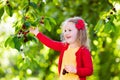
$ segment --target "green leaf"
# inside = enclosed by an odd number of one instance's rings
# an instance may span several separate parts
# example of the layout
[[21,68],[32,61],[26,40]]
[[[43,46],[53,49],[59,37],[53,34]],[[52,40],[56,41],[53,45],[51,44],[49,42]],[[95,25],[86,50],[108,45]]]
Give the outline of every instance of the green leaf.
[[35,36],[33,34],[29,33],[27,35],[27,39],[30,40],[35,41],[33,42],[37,42],[37,40]]
[[40,1],[38,5],[38,9],[40,13],[42,11],[43,13],[44,9],[45,3]]
[[4,47],[11,46],[9,47],[14,48],[15,45],[13,40],[13,36],[11,37],[10,37],[6,40],[4,45],[6,46]]
[[111,28],[114,33],[116,30],[116,25],[115,27],[114,23],[111,23]]
[[97,33],[101,28],[104,23],[104,22],[101,18],[97,23],[94,29]]
[[104,32],[108,33],[112,31],[115,31],[115,25],[111,22],[110,21],[106,23],[104,28]]
[[105,31],[106,33],[110,31],[111,30],[111,26],[110,22],[107,22],[105,25],[104,29],[104,33]]
[[11,6],[5,6],[5,9],[8,15],[11,17],[13,13],[12,8]]
[[51,26],[48,19],[46,17],[44,20],[45,28],[49,31],[51,31]]
[[116,16],[112,15],[110,17],[110,22],[114,22],[113,21],[115,17]]
[[3,7],[1,8],[0,9],[0,20],[4,12],[4,7]]
[[52,25],[51,27],[52,24],[56,25],[56,21],[52,18],[48,17],[45,17],[44,21],[45,27],[48,31],[51,31],[52,27],[51,29]]
[[37,7],[36,3],[32,2],[30,2],[30,6],[31,6],[36,9],[37,9]]
[[27,21],[23,24],[28,28],[31,26],[31,23]]
[[13,38],[13,39],[15,46],[15,47],[19,52],[20,50],[21,44],[20,40],[16,37]]
[[57,5],[58,5],[58,0],[53,0],[53,3]]
[[56,21],[52,18],[50,17],[48,18],[49,20],[52,24],[56,25]]
[[9,37],[5,42],[5,47],[10,46],[12,48],[16,48],[19,52],[20,50],[21,45],[21,41],[18,37],[14,36],[11,36],[13,37]]
[[34,26],[38,25],[40,21],[40,18],[38,18],[35,20],[34,21],[31,25]]

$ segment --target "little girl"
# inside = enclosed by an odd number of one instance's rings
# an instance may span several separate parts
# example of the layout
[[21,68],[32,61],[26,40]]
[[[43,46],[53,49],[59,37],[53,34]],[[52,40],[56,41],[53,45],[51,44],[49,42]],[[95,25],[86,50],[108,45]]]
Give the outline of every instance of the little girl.
[[93,67],[90,51],[89,51],[87,42],[88,40],[87,38],[86,27],[85,23],[83,19],[79,17],[72,17],[74,18],[70,18],[66,20],[62,23],[62,42],[55,41],[49,38],[43,34],[38,31],[38,28],[35,29],[31,28],[30,27],[30,32],[36,35],[36,36],[42,43],[51,48],[55,50],[60,52],[59,62],[58,65],[58,69],[60,76],[60,80],[86,80],[86,76],[90,76],[93,72]]

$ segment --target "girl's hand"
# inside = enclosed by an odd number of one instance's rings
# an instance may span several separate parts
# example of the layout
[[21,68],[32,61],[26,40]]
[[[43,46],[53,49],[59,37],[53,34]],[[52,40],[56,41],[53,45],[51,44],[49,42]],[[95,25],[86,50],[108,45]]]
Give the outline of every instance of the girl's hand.
[[66,65],[65,68],[66,71],[70,73],[77,73],[77,71],[75,67],[71,65]]
[[38,27],[35,28],[31,27],[30,30],[30,32],[34,34],[36,36],[39,32]]

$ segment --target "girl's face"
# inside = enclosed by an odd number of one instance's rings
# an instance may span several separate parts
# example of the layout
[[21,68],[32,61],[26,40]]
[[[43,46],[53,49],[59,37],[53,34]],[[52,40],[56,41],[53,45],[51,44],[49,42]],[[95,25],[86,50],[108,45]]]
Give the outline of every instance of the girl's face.
[[70,22],[67,22],[63,27],[63,35],[65,39],[66,42],[70,44],[76,43],[77,41],[77,36],[78,32],[77,28],[76,28],[74,23]]

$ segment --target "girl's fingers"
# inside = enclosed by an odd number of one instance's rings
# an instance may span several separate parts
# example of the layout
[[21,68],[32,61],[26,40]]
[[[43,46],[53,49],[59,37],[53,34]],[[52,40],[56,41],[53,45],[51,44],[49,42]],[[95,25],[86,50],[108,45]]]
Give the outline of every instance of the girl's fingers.
[[71,71],[71,67],[67,65],[66,64],[65,69],[66,71],[70,72]]
[[71,65],[67,65],[66,67],[65,65],[65,69],[67,72],[76,73],[76,68],[75,67]]
[[30,27],[30,32],[36,35],[39,33],[38,27]]

